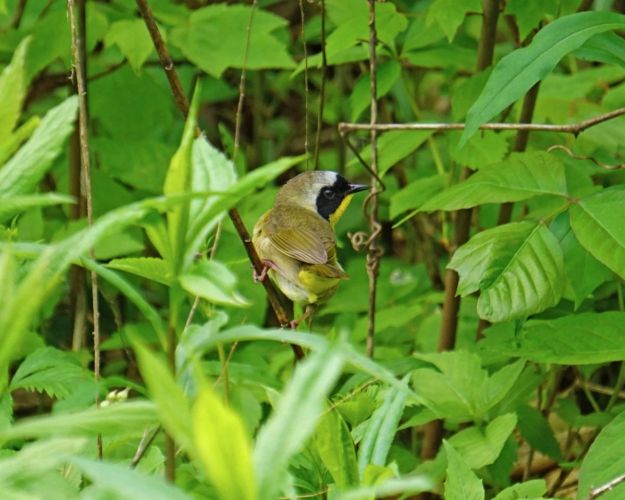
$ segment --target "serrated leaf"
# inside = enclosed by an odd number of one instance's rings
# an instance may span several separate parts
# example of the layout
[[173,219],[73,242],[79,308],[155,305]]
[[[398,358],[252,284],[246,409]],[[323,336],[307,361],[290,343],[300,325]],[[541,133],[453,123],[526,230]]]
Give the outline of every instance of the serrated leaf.
[[4,145],[10,137],[19,119],[23,102],[25,96],[27,85],[25,70],[25,60],[27,51],[30,44],[30,36],[23,39],[15,50],[10,64],[6,66],[0,75],[0,146]]
[[537,33],[529,46],[514,51],[500,60],[495,67],[483,91],[468,113],[465,129],[460,142],[460,147],[472,136],[479,127],[521,97],[536,83],[549,74],[566,54],[578,48],[592,36],[600,33],[625,28],[625,16],[611,12],[592,11],[576,13],[553,21]]
[[[605,484],[624,474],[625,474],[625,456],[623,452],[625,445],[625,412],[621,412],[616,418],[601,431],[591,446],[581,466],[577,496],[578,500],[589,498],[589,494],[592,489]],[[602,499],[611,500],[617,500],[625,496],[625,483],[621,483],[601,496]]]
[[226,406],[207,384],[201,391],[197,398],[192,411],[194,439],[198,456],[205,472],[219,493],[219,498],[225,500],[254,500],[256,496],[256,487],[252,464],[251,443],[242,420],[232,409]]
[[623,207],[625,207],[625,190],[617,188],[602,191],[584,198],[571,206],[570,211],[571,226],[580,244],[594,257],[620,276],[625,278],[625,234],[622,229],[623,213]]
[[323,463],[330,473],[335,483],[339,489],[357,485],[359,481],[357,459],[353,440],[348,428],[339,411],[335,408],[324,411],[319,421],[314,438],[315,446]]
[[254,460],[257,476],[259,498],[273,498],[279,493],[283,486],[289,459],[300,450],[314,430],[323,410],[325,399],[340,375],[345,359],[343,349],[335,345],[328,345],[327,347],[307,357],[305,361],[298,364],[292,379],[287,385],[273,413],[258,434],[254,451]]
[[465,462],[461,456],[448,441],[443,441],[444,448],[447,459],[447,468],[445,484],[445,492],[444,496],[445,500],[483,500],[485,494],[482,482],[472,471]]
[[136,275],[168,286],[172,283],[173,279],[170,268],[167,263],[163,259],[151,257],[139,257],[137,258],[127,258],[113,259],[107,263],[107,267]]
[[521,222],[503,225],[479,233],[457,250],[448,266],[458,272],[460,276],[458,292],[462,297],[479,290],[478,313],[481,318],[494,322],[523,318],[554,306],[559,302],[562,295],[564,268],[562,251],[555,236],[543,225],[529,222]]
[[[171,42],[180,49],[187,58],[215,78],[219,78],[228,67],[245,68],[250,70],[272,68],[293,68],[294,63],[284,43],[277,38],[273,32],[286,26],[287,20],[262,9],[245,5],[233,5],[219,4],[205,7],[193,11],[186,24],[174,28],[171,33]],[[253,16],[249,39],[249,49],[245,60],[247,40],[246,34],[252,12]],[[231,33],[240,33],[244,36],[233,37]]]
[[430,6],[428,12],[426,19],[427,24],[432,25],[435,21],[445,33],[450,43],[455,36],[457,30],[464,20],[465,15],[470,11],[475,12],[482,12],[482,6],[480,0],[466,0],[460,3],[454,0],[434,0]]
[[29,140],[19,150],[0,170],[0,196],[28,194],[35,188],[60,152],[73,127],[78,106],[78,98],[74,96],[67,99],[57,106],[51,109],[42,120],[39,126]]
[[566,178],[564,166],[560,160],[554,156],[543,152],[530,152],[526,153],[514,153],[505,161],[484,167],[466,180],[443,191],[426,202],[420,207],[419,211],[448,210],[455,210],[472,207],[488,203],[499,203],[519,201],[542,195],[549,195],[565,197],[567,193]]
[[111,24],[105,36],[104,40],[107,47],[117,45],[124,56],[128,61],[135,72],[139,72],[142,66],[154,49],[153,43],[146,27],[145,22],[141,19],[124,19]]

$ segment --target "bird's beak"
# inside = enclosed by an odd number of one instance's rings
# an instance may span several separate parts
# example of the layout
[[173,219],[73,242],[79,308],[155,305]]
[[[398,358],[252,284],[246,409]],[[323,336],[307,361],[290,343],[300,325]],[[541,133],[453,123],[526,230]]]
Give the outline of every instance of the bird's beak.
[[349,189],[347,193],[347,194],[351,194],[362,191],[370,189],[370,185],[358,184],[349,184]]

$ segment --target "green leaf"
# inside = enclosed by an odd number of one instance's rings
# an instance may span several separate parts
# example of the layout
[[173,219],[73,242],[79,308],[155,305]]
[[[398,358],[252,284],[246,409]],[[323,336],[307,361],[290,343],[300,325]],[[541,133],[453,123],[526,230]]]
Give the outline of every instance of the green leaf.
[[319,420],[314,437],[316,449],[323,463],[330,473],[335,483],[339,489],[345,489],[350,486],[356,486],[359,481],[357,459],[353,440],[347,426],[340,413],[335,407],[325,411]]
[[456,32],[462,23],[468,11],[477,12],[483,11],[480,0],[466,0],[460,3],[453,0],[434,0],[429,8],[426,20],[427,24],[432,25],[435,21],[445,33],[450,43],[455,36]]
[[608,189],[582,199],[577,203],[571,206],[570,211],[571,225],[579,243],[594,257],[620,276],[625,278],[625,234],[622,229],[622,211],[625,204],[625,190],[618,189]]
[[625,67],[625,43],[623,39],[614,32],[608,32],[596,35],[587,40],[575,53],[575,57],[585,60],[602,62],[613,65]]
[[168,286],[172,284],[173,280],[170,269],[166,262],[162,259],[153,257],[138,257],[136,258],[127,258],[113,259],[107,263],[107,267],[139,276]]
[[252,462],[251,443],[242,420],[231,408],[227,407],[209,386],[205,384],[197,398],[192,411],[194,439],[197,453],[205,472],[219,493],[219,498],[223,500],[254,500],[256,496],[256,487]]
[[406,55],[409,51],[428,46],[440,40],[445,36],[443,31],[437,23],[435,23],[428,25],[424,16],[420,16],[413,19],[406,33],[403,44],[402,51],[402,55]]
[[74,203],[74,199],[69,196],[56,193],[44,193],[46,194],[32,195],[9,196],[2,198],[2,204],[0,207],[0,222],[20,212],[33,208],[49,206],[60,204]]
[[625,16],[611,12],[594,11],[577,13],[557,19],[538,32],[529,46],[518,49],[501,59],[495,67],[482,93],[469,111],[465,128],[460,143],[460,147],[472,136],[479,127],[521,97],[536,83],[549,74],[566,54],[578,48],[593,35],[625,27]]
[[[370,91],[370,75],[363,75],[355,84],[349,100],[351,111],[351,121],[355,123],[364,110],[367,109],[371,102]],[[393,60],[380,64],[377,68],[376,76],[377,80],[377,97],[379,98],[384,96],[388,93],[399,78],[401,74],[401,64],[395,60]]]
[[371,486],[363,486],[337,494],[337,500],[360,500],[374,498],[382,498],[400,496],[403,494],[415,494],[426,491],[434,491],[436,487],[437,481],[424,474],[410,476],[396,477],[384,480]]
[[49,436],[67,435],[72,436],[95,436],[99,434],[114,436],[131,433],[140,436],[146,427],[152,427],[158,424],[154,404],[147,401],[130,401],[99,408],[94,407],[78,412],[36,416],[22,419],[11,427],[0,430],[0,440],[27,439]]
[[124,19],[111,24],[107,32],[104,40],[107,47],[117,45],[124,56],[128,61],[135,72],[139,72],[143,64],[153,51],[153,43],[146,27],[145,22],[141,19]]
[[484,167],[466,180],[443,191],[426,202],[420,207],[419,211],[450,210],[455,210],[472,207],[488,203],[499,203],[519,201],[542,195],[566,196],[567,192],[566,179],[564,166],[560,160],[554,156],[543,152],[528,152],[526,153],[514,153],[505,161]]
[[291,380],[286,387],[272,415],[258,433],[254,454],[254,459],[257,476],[258,498],[274,498],[282,489],[286,475],[286,469],[290,458],[301,449],[314,430],[323,411],[325,399],[336,382],[341,372],[344,362],[344,350],[334,344],[307,357],[305,361],[298,364]]
[[536,28],[543,19],[548,16],[555,16],[558,12],[560,0],[510,0],[505,6],[504,14],[515,16],[519,32],[519,39],[524,40],[532,29]]
[[503,225],[479,233],[457,250],[448,266],[460,274],[458,293],[465,296],[479,290],[478,313],[481,318],[494,322],[523,318],[545,310],[557,304],[562,296],[564,273],[562,251],[555,236],[543,225],[529,222],[522,222]]
[[537,479],[515,484],[503,490],[494,497],[494,500],[504,500],[533,499],[540,499],[547,490],[547,485],[543,479]]
[[[475,135],[462,147],[457,147],[457,142],[452,147],[450,152],[452,159],[461,165],[474,169],[479,169],[486,165],[501,161],[505,156],[508,151],[508,141],[503,134],[492,131],[483,131],[481,134]],[[451,142],[459,138],[459,134],[451,133]]]
[[514,430],[517,422],[517,418],[515,414],[511,413],[494,418],[485,428],[477,427],[477,426],[464,429],[449,438],[449,442],[462,456],[467,465],[472,469],[478,469],[491,464],[498,458],[508,438]]
[[533,448],[557,461],[562,460],[562,454],[558,443],[554,435],[553,430],[544,415],[537,409],[528,405],[524,405],[517,408],[516,412],[519,419],[519,429],[523,437],[528,443]]
[[182,448],[190,452],[194,452],[194,444],[192,428],[192,419],[190,405],[182,389],[176,382],[171,373],[163,362],[145,346],[135,342],[134,346],[140,371],[154,403],[160,420],[163,426]]
[[22,106],[27,88],[27,84],[25,72],[25,61],[26,55],[30,42],[30,37],[26,37],[21,41],[19,45],[15,50],[10,64],[6,66],[0,75],[0,146],[7,143],[20,117]]
[[[591,446],[582,464],[580,471],[577,499],[579,500],[588,498],[591,489],[601,486],[620,476],[625,473],[625,456],[622,451],[625,446],[625,412],[621,412],[616,418],[601,431]],[[625,483],[620,483],[610,491],[600,497],[606,500],[617,500],[625,495]]]
[[57,106],[51,109],[42,120],[40,125],[28,141],[0,170],[0,197],[25,194],[32,192],[50,167],[62,148],[73,127],[78,106],[78,98],[74,96],[67,99]]
[[33,133],[39,126],[41,122],[40,118],[37,116],[31,116],[26,122],[22,124],[4,141],[0,141],[0,165],[3,165],[21,146]]
[[[273,32],[286,26],[286,20],[274,14],[258,8],[245,5],[233,5],[217,4],[194,10],[190,16],[187,24],[175,27],[171,33],[171,42],[180,49],[189,60],[214,77],[219,78],[228,67],[241,68],[245,66],[248,70],[273,68],[294,68],[294,63],[283,42],[274,36]],[[249,40],[249,49],[246,62],[244,58],[247,41],[246,33],[252,15],[253,15]],[[233,37],[231,33],[238,33],[243,36]]]
[[445,492],[444,496],[445,500],[483,500],[485,495],[482,482],[471,470],[467,465],[461,456],[447,440],[443,442],[447,460],[447,469],[445,485]]
[[[360,444],[358,456],[358,468],[362,477],[367,466],[371,464],[382,466],[386,465],[386,459],[397,430],[403,412],[406,399],[406,392],[394,387],[389,389],[381,406],[375,410],[369,421]],[[403,382],[407,382],[407,375]]]
[[[438,194],[445,186],[445,178],[440,175],[435,175],[424,177],[416,180],[391,196],[390,205],[390,217],[393,219],[408,210],[418,209],[429,200]],[[398,225],[407,218],[404,218],[396,224]],[[409,217],[411,217],[417,211],[413,211]]]
[[151,476],[134,469],[129,469],[126,465],[110,463],[78,457],[74,457],[69,461],[86,475],[93,483],[109,494],[118,495],[122,498],[149,498],[153,500],[188,500],[192,498],[160,476]]
[[532,320],[525,323],[519,335],[500,338],[499,342],[494,342],[488,346],[488,350],[495,351],[508,356],[518,356],[539,363],[547,363],[579,365],[611,362],[625,360],[625,348],[622,341],[625,313],[614,311],[599,313],[592,312],[567,315],[559,318],[546,320]]
[[236,275],[225,265],[219,262],[212,260],[204,260],[193,266],[189,273],[183,274],[179,279],[180,283],[184,290],[195,296],[201,297],[211,303],[239,307],[245,307],[250,305],[245,298],[238,293],[236,288],[237,282]]
[[[378,162],[379,174],[383,175],[392,167],[400,161],[415,151],[432,135],[432,131],[393,131],[383,134],[378,140]],[[369,162],[371,158],[371,148],[369,144],[360,153],[365,162]],[[348,164],[349,167],[359,165],[358,159],[354,158]]]

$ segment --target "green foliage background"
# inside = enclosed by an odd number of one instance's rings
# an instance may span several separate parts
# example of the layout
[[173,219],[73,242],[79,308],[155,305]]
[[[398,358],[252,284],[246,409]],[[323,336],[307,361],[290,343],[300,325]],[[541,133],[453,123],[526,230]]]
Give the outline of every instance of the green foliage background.
[[[368,2],[359,0],[225,2],[149,0],[192,107],[186,121],[176,106],[148,32],[133,1],[85,1],[85,41],[94,220],[89,226],[79,182],[78,101],[73,85],[70,29],[65,1],[0,0],[0,490],[3,498],[206,498],[242,500],[285,498],[363,499],[427,494],[452,499],[587,498],[591,490],[624,474],[625,298],[625,178],[622,172],[625,119],[616,117],[573,134],[564,131],[530,132],[527,146],[519,146],[518,131],[477,130],[487,121],[518,122],[535,84],[534,123],[573,124],[625,106],[625,4],[603,0],[395,0],[376,3],[379,122],[464,122],[465,130],[380,132],[378,166],[387,189],[380,196],[383,256],[379,276],[374,360],[364,355],[368,300],[365,256],[352,250],[346,233],[366,229],[360,205],[354,202],[337,228],[340,259],[351,278],[315,316],[311,332],[277,329],[262,287],[253,282],[248,258],[226,212],[236,206],[248,228],[270,207],[279,185],[301,170],[313,168],[317,152],[320,166],[366,183],[368,175],[337,132],[339,122],[367,122],[370,104]],[[100,380],[93,373],[91,273],[98,275],[103,354]],[[474,69],[485,45],[483,8],[498,8],[493,67]],[[452,270],[459,274],[460,311],[450,317],[456,331],[451,348],[439,353],[440,337],[446,333]],[[245,67],[246,82],[239,153],[232,162],[240,74]],[[472,209],[470,240],[456,241],[460,210]],[[368,133],[350,135],[365,161],[372,159]],[[174,374],[165,354],[168,336],[177,338]],[[177,448],[165,480],[168,433]],[[308,355],[295,365],[289,343],[301,345]],[[502,205],[513,203],[511,220],[497,220]],[[623,498],[622,483],[602,498]],[[97,460],[97,436],[102,438],[104,459]]]

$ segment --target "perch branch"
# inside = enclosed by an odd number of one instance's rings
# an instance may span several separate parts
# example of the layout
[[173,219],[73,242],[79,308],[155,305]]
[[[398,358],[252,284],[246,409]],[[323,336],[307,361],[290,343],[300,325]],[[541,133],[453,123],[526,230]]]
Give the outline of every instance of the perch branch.
[[[520,123],[486,123],[478,127],[482,130],[505,130],[551,132],[569,133],[576,136],[588,129],[605,122],[619,117],[625,115],[625,106],[576,123],[566,124]],[[403,124],[397,123],[375,124],[365,124],[342,122],[338,124],[339,131],[345,134],[357,131],[364,131],[375,130],[381,132],[403,130],[426,130],[443,131],[464,130],[466,123],[409,123]]]
[[[84,59],[84,36],[78,31],[75,16],[75,0],[68,0],[67,6],[69,16],[71,35],[71,45],[79,104],[79,133],[82,185],[86,202],[87,220],[90,227],[93,223],[93,214],[92,191],[90,156],[88,130],[87,92],[85,71],[86,63]],[[94,371],[95,380],[98,385],[96,389],[96,407],[100,406],[99,383],[101,376],[100,327],[100,317],[98,294],[98,281],[96,272],[92,270],[90,274],[92,293],[93,337]],[[101,459],[103,454],[102,437],[99,433],[97,440],[97,456]],[[91,248],[91,257],[95,259],[95,250]]]
[[[157,25],[147,0],[136,0],[139,9],[149,31],[163,67],[167,76],[174,99],[180,111],[186,117],[189,109],[189,105],[168,50],[162,39]],[[237,210],[234,208],[229,210],[229,216],[244,246],[252,265],[258,274],[262,273],[263,265],[253,246],[250,235]],[[287,313],[281,303],[278,293],[269,280],[263,280],[263,285],[266,291],[268,299],[278,321],[282,325],[288,325],[289,321]],[[297,359],[301,359],[304,355],[301,346],[291,345]]]

